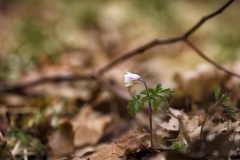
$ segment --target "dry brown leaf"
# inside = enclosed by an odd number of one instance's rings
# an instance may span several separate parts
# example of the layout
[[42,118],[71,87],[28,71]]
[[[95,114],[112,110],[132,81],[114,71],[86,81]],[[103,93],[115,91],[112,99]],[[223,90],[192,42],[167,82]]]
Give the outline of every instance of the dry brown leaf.
[[92,146],[85,146],[87,147],[75,148],[74,155],[74,157],[82,157],[85,153],[89,152],[93,152],[97,150],[95,145],[94,147]]
[[73,126],[74,134],[75,132],[74,141],[74,146],[80,147],[81,146],[88,144],[96,144],[98,141],[102,136],[106,125],[112,121],[112,117],[109,115],[103,115],[96,111],[92,110],[92,108],[91,107],[87,105],[88,106],[83,107],[81,111],[79,113],[71,122]]
[[[211,122],[209,122],[205,123],[203,130],[204,131],[208,131],[208,136],[205,138],[210,141],[212,140],[219,135],[224,131],[227,131],[234,130],[234,132],[239,132],[240,130],[240,122],[238,121],[237,121],[233,123],[230,121],[228,122],[220,123],[216,125]],[[191,132],[188,134],[191,139],[194,139],[199,137],[200,135],[201,127],[203,126],[199,126],[192,132]],[[231,135],[230,138],[233,139],[233,135]],[[238,140],[237,137],[234,139]]]
[[166,141],[167,137],[169,139],[171,136],[171,134],[167,131],[165,129],[159,128],[156,130],[155,131],[155,132],[153,136],[154,136],[154,148],[163,149],[168,149],[168,147],[166,145],[167,142]]
[[191,117],[184,114],[179,110],[170,108],[170,109],[174,116],[175,116],[174,118],[172,115],[168,115],[169,117],[169,119],[165,119],[165,121],[163,121],[160,123],[159,124],[162,128],[173,131],[178,131],[179,129],[179,121],[176,117],[177,117],[181,120],[184,126],[183,126],[185,131],[187,132],[191,132],[197,128],[199,123],[197,118],[195,117],[191,118]]
[[240,136],[235,136],[239,134],[236,134],[240,132],[240,122],[238,121],[232,123],[230,120],[229,122],[225,122],[226,128],[229,130],[227,131],[232,130],[234,131],[234,135],[233,133],[230,137],[231,141],[232,140],[234,139],[235,143],[236,141],[239,142],[240,140]]
[[[224,134],[220,134],[214,137],[213,139],[209,140],[208,136],[212,134],[209,133],[209,131],[204,131],[203,134],[203,139],[201,140],[197,139],[193,141],[191,141],[191,143],[187,150],[188,155],[191,157],[198,158],[202,158],[210,155],[219,157],[223,157],[225,159],[230,156],[232,150],[234,145],[233,139],[230,138],[230,136],[234,133],[233,130],[230,131]],[[201,146],[203,147],[198,147]]]
[[162,128],[172,131],[178,131],[179,129],[179,123],[178,119],[177,119],[170,115],[169,114],[167,118],[166,118],[160,123],[159,124]]
[[91,155],[82,157],[83,159],[100,160],[119,160],[125,156],[127,155],[135,152],[142,149],[147,148],[147,144],[145,143],[144,142],[148,136],[150,134],[146,133],[134,133],[132,134],[123,136],[116,142],[114,142],[110,144],[106,147],[96,152]]
[[61,123],[59,131],[55,132],[54,132],[49,136],[49,140],[48,145],[52,150],[51,149],[51,153],[50,157],[53,159],[54,159],[53,157],[59,158],[60,157],[64,155],[68,154],[72,152],[74,148],[73,141],[73,137],[74,137],[71,124],[68,122],[66,122],[62,124]]
[[[203,130],[204,131],[208,131],[206,130],[210,131],[208,133],[208,137],[205,139],[211,140],[213,139],[218,135],[224,130],[226,129],[226,126],[225,126],[221,123],[215,126],[213,123],[209,122],[208,122],[206,123],[205,124]],[[199,138],[201,129],[202,126],[198,126],[193,132],[191,132],[188,134],[191,139]]]

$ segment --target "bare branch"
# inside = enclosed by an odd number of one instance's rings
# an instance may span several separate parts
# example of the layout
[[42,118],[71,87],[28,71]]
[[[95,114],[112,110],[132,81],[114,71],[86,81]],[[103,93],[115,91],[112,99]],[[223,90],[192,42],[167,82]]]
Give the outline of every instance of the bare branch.
[[186,39],[192,34],[208,20],[214,17],[219,14],[227,8],[234,0],[230,0],[220,8],[212,13],[206,16],[205,16],[189,30],[180,36],[175,37],[162,40],[154,40],[133,50],[120,57],[113,61],[111,63],[99,70],[98,74],[101,75],[105,72],[109,70],[114,66],[121,62],[139,54],[144,53],[144,51],[145,51],[155,46],[160,45],[172,43],[182,41]]
[[[147,50],[154,47],[158,45],[162,45],[167,44],[183,41],[191,48],[196,51],[198,55],[199,55],[207,61],[212,64],[219,69],[229,74],[237,77],[240,78],[240,76],[232,72],[225,69],[207,57],[189,41],[186,39],[191,35],[207,21],[212,18],[219,14],[227,8],[234,0],[229,0],[229,1],[217,10],[208,15],[203,17],[202,19],[186,32],[182,35],[171,38],[163,39],[162,40],[158,39],[152,41],[133,50],[118,58],[114,60],[104,67],[97,72],[97,74],[91,75],[68,75],[66,76],[58,75],[51,77],[45,77],[34,81],[22,83],[21,82],[14,85],[10,85],[0,84],[0,91],[3,92],[14,92],[14,91],[18,92],[28,87],[30,87],[44,83],[51,82],[69,81],[73,81],[81,79],[91,79],[98,80],[100,76],[112,68],[116,65],[130,58],[143,53]],[[109,85],[108,88],[110,87]]]
[[163,40],[159,40],[157,39],[150,42],[131,51],[127,53],[121,57],[113,61],[103,68],[99,70],[98,75],[102,75],[105,72],[109,70],[117,64],[134,56],[140,54],[145,52],[143,51],[145,51],[157,45],[160,45],[172,43],[180,41],[183,39],[183,36],[179,36],[179,37],[170,38]]
[[94,79],[94,77],[90,75],[74,75],[68,74],[70,75],[60,75],[49,77],[45,77],[29,82],[21,82],[14,85],[11,85],[9,86],[5,84],[0,84],[0,91],[5,92],[12,92],[17,91],[28,88],[29,87],[35,86],[43,83],[50,82],[70,81],[75,81],[81,79]]
[[215,62],[210,59],[197,48],[189,41],[186,39],[184,42],[191,48],[199,55],[204,59],[213,65],[217,68],[229,74],[230,75],[235,76],[239,78],[240,78],[240,75],[239,75],[228,70],[215,63]]
[[196,24],[188,31],[187,31],[184,35],[185,40],[187,38],[194,32],[199,28],[208,20],[221,13],[223,12],[221,11],[223,11],[235,0],[229,0],[227,3],[220,8],[214,12],[206,16],[205,16]]

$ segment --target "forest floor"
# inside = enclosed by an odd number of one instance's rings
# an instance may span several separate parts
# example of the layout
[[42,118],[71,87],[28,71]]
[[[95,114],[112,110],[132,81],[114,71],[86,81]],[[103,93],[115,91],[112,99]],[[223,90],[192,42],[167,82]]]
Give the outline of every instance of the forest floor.
[[[204,159],[211,160],[240,159],[240,124],[239,119],[240,79],[239,13],[240,1],[214,1],[208,2],[200,1],[163,1],[155,0],[148,2],[144,0],[132,1],[80,1],[60,1],[0,0],[0,159],[49,160],[61,159],[86,160],[143,160]],[[127,71],[139,75],[146,83],[149,89],[144,94],[145,86],[142,81],[125,88],[124,77]],[[152,136],[150,126],[150,112],[148,103],[142,103],[143,95],[153,108],[152,121]],[[155,92],[160,94],[160,101],[147,98],[155,96]],[[135,96],[134,106],[129,103]],[[161,83],[162,89],[154,88]],[[175,94],[170,94],[169,90],[173,90]],[[138,94],[143,94],[136,99]]]

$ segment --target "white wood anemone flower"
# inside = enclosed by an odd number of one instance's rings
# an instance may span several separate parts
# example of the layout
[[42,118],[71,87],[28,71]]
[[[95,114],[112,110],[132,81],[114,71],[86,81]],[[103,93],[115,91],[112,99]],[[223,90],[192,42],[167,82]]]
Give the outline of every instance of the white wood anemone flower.
[[139,75],[128,72],[124,75],[125,81],[124,79],[125,84],[126,82],[125,87],[128,87],[137,83],[141,81],[141,77]]

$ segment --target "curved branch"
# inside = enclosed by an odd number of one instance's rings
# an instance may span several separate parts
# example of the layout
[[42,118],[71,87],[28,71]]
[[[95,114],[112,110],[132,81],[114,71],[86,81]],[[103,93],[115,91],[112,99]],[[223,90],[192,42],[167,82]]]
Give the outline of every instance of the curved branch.
[[239,75],[228,70],[219,65],[210,59],[202,52],[189,41],[187,39],[183,41],[191,48],[199,55],[205,60],[212,64],[213,65],[220,70],[221,70],[229,74],[230,75],[235,76],[239,78],[240,78],[240,75]]
[[98,75],[101,75],[105,72],[109,70],[114,66],[119,63],[132,57],[136,55],[140,54],[149,49],[154,47],[154,46],[166,44],[177,42],[182,40],[183,38],[183,36],[177,36],[179,37],[170,38],[163,40],[159,40],[157,39],[150,42],[131,51],[120,57],[113,61],[103,68],[98,71]]
[[196,24],[184,34],[184,38],[186,39],[187,38],[201,26],[208,20],[219,14],[227,8],[234,0],[229,0],[227,3],[220,8],[214,12],[206,16],[205,16]]
[[227,8],[234,0],[229,0],[227,3],[222,6],[222,7],[206,16],[205,16],[197,23],[185,33],[179,36],[162,40],[157,39],[150,42],[135,49],[129,52],[113,61],[112,62],[101,69],[99,70],[98,75],[102,75],[105,72],[109,70],[113,67],[121,62],[139,54],[143,53],[145,51],[158,45],[168,44],[185,40],[199,28],[208,20],[214,17],[219,14]]

